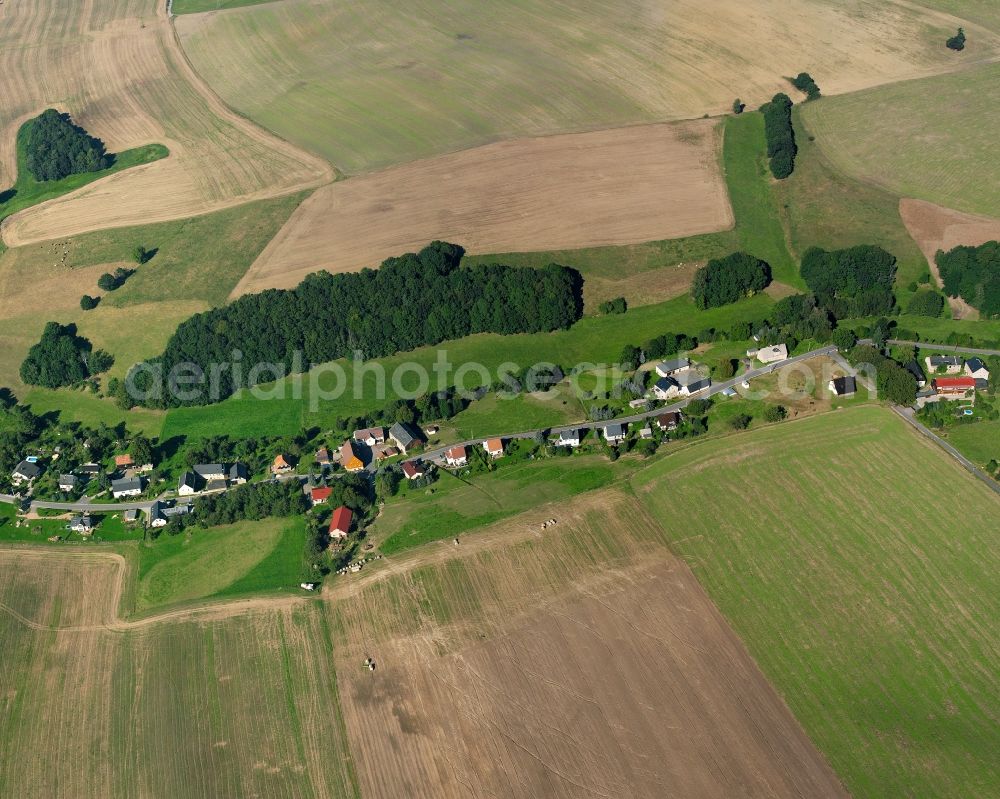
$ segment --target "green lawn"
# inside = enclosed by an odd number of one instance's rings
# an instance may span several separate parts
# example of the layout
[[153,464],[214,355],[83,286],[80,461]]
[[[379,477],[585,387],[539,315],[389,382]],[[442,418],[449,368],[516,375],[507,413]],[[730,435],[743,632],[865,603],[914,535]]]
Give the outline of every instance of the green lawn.
[[876,244],[893,253],[898,258],[897,294],[903,308],[911,295],[906,286],[928,270],[927,261],[903,225],[898,209],[899,197],[882,189],[844,176],[833,168],[818,142],[811,141],[803,118],[809,106],[796,106],[793,113],[798,149],[794,173],[788,178],[774,184],[782,219],[788,231],[792,252],[798,261],[810,246],[835,249],[864,244]]
[[496,472],[474,476],[466,480],[444,473],[433,486],[433,495],[422,489],[409,492],[389,501],[376,523],[371,526],[370,533],[380,541],[379,548],[384,554],[393,554],[425,543],[454,537],[467,531],[519,513],[546,502],[569,498],[577,494],[604,486],[622,477],[628,467],[622,462],[613,464],[601,455],[579,455],[570,457],[504,464]]
[[736,221],[736,231],[741,249],[770,263],[774,280],[796,287],[805,287],[798,273],[798,266],[789,253],[781,222],[774,184],[767,165],[763,118],[759,112],[751,112],[726,118],[723,153],[725,176]]
[[582,406],[572,398],[569,392],[556,389],[545,394],[549,399],[538,398],[528,395],[521,395],[508,399],[491,394],[481,400],[473,402],[468,408],[449,420],[448,424],[455,429],[459,439],[469,439],[494,434],[505,434],[557,426],[581,419],[584,414]]
[[948,429],[945,434],[948,441],[967,457],[981,465],[985,465],[991,460],[1000,460],[1000,421],[978,421],[970,424],[958,424]]
[[136,584],[135,607],[138,612],[189,601],[271,591],[296,590],[303,579],[303,556],[305,541],[305,523],[302,517],[277,519],[271,518],[258,522],[244,522],[210,529],[190,528],[189,532],[174,536],[163,534],[155,541],[139,548],[139,566]]
[[129,168],[159,160],[169,155],[167,148],[159,144],[150,144],[113,154],[113,164],[105,170],[71,175],[61,180],[38,182],[27,169],[26,139],[29,122],[21,126],[17,134],[17,179],[14,186],[0,191],[0,220],[34,205],[53,199],[78,189],[94,181]]
[[854,796],[995,796],[998,783],[996,752],[1000,750],[1000,727],[996,722],[1000,675],[993,666],[1000,657],[1000,596],[995,587],[1000,562],[1000,499],[886,410],[869,405],[689,446],[636,474],[631,481],[640,499],[660,518],[676,552],[683,556]]
[[898,196],[919,198],[963,211],[1000,216],[1000,161],[996,158],[995,131],[1000,123],[1000,64],[990,64],[950,74],[916,80],[892,83],[873,89],[826,98],[803,106],[802,118],[833,165],[847,175],[882,186]]
[[33,387],[20,399],[36,414],[58,413],[62,422],[73,421],[89,427],[97,427],[102,423],[111,426],[125,423],[130,431],[144,434],[151,437],[160,436],[166,416],[165,412],[145,409],[137,409],[125,412],[119,409],[113,402],[84,390],[55,390]]

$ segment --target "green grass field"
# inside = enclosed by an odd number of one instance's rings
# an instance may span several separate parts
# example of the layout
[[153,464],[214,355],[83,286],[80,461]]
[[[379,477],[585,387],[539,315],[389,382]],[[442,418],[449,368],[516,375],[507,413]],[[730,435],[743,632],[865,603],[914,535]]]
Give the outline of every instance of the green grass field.
[[173,13],[177,15],[229,9],[269,2],[273,2],[277,0],[175,0],[172,6]]
[[1000,65],[993,64],[947,75],[886,85],[875,89],[828,98],[803,106],[802,118],[832,165],[849,176],[880,186],[899,196],[918,198],[963,211],[1000,216],[1000,162],[995,158],[995,130],[1000,122]]
[[259,522],[246,522],[204,530],[192,527],[191,533],[174,536],[162,535],[155,541],[140,547],[135,603],[135,610],[140,613],[170,605],[198,600],[284,590],[296,590],[303,579],[303,556],[305,541],[305,524],[303,518],[270,518]]
[[27,123],[19,129],[17,136],[17,179],[14,186],[0,190],[0,220],[32,206],[67,194],[97,180],[133,167],[153,162],[168,156],[170,152],[162,144],[150,144],[113,154],[113,164],[108,168],[100,171],[75,174],[60,180],[38,182],[27,168],[26,140],[27,132]]
[[504,464],[495,472],[461,479],[444,472],[433,486],[434,494],[421,490],[408,491],[389,502],[370,531],[384,554],[390,555],[424,544],[449,538],[519,513],[543,503],[560,500],[607,485],[626,474],[630,467],[621,462],[614,466],[602,455],[580,455],[571,458]]
[[635,475],[632,482],[639,497],[663,522],[675,550],[685,558],[854,796],[995,796],[1000,730],[995,720],[1000,679],[991,665],[1000,657],[1000,594],[995,590],[1000,548],[994,533],[1000,523],[1000,500],[936,448],[918,437],[888,411],[867,406],[691,446]]

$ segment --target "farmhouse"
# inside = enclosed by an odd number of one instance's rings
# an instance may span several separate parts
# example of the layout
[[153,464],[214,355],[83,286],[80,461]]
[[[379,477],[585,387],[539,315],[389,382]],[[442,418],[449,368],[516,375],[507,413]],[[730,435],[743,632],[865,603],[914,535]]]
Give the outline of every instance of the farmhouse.
[[413,447],[419,443],[419,439],[411,431],[407,425],[397,422],[391,426],[388,433],[389,437],[401,451],[405,454]]
[[941,377],[933,380],[933,386],[935,391],[940,398],[947,399],[958,399],[974,393],[976,388],[976,380],[971,377]]
[[679,387],[678,391],[681,396],[689,396],[704,390],[711,386],[711,379],[702,376],[693,370],[688,370],[678,373],[672,378],[677,382]]
[[681,390],[680,384],[674,377],[668,376],[664,376],[657,380],[653,387],[653,393],[656,398],[661,400],[665,400],[679,395]]
[[291,471],[293,467],[290,456],[288,456],[282,453],[276,456],[271,467],[272,473],[276,475],[281,474],[285,474]]
[[112,494],[115,499],[141,495],[143,488],[143,480],[139,477],[131,477],[114,480],[112,482]]
[[690,368],[690,360],[686,358],[681,358],[662,362],[655,367],[655,371],[659,377],[668,377],[676,373],[684,370]]
[[446,464],[454,468],[458,468],[466,466],[468,462],[467,448],[463,445],[457,445],[452,447],[445,452],[445,458]]
[[498,438],[487,439],[483,444],[484,449],[491,458],[496,459],[503,456],[504,452],[504,448],[502,440]]
[[75,475],[69,474],[59,475],[58,482],[58,486],[61,491],[66,492],[70,492],[76,489],[78,483],[78,479]]
[[831,393],[838,397],[844,397],[853,396],[856,392],[856,378],[853,376],[841,376],[833,379],[829,381],[828,387]]
[[948,356],[935,355],[924,358],[929,373],[942,373],[950,375],[961,373],[963,365],[962,359],[957,356]]
[[377,444],[384,443],[386,439],[385,433],[385,429],[381,427],[374,427],[370,428],[355,430],[353,436],[354,440],[360,443],[363,443],[371,447]]
[[328,501],[332,493],[332,489],[329,487],[313,487],[310,492],[312,504],[314,505],[324,503]]
[[353,518],[353,514],[351,510],[345,506],[341,506],[333,511],[329,527],[329,535],[332,540],[341,540],[346,538],[349,534]]
[[207,483],[212,481],[225,480],[228,472],[222,464],[198,464],[193,466],[193,470],[199,478]]
[[977,389],[984,389],[988,387],[990,373],[983,360],[977,357],[965,361],[964,370],[964,374],[975,379],[977,383]]
[[610,444],[618,444],[626,439],[627,425],[623,423],[610,423],[604,427],[603,434],[606,440]]
[[182,496],[188,496],[196,493],[198,485],[198,476],[193,472],[184,472],[179,479],[177,493]]
[[404,476],[410,481],[423,477],[425,473],[422,465],[416,461],[406,461],[401,466]]
[[364,470],[364,463],[355,451],[353,442],[347,439],[340,448],[341,463],[344,469],[349,472],[357,472]]
[[24,460],[16,466],[12,474],[12,482],[14,486],[19,486],[25,483],[31,484],[41,473],[41,468],[33,461]]
[[758,349],[755,354],[756,358],[763,364],[768,364],[784,360],[788,358],[787,348],[785,344],[779,344]]
[[560,432],[558,437],[555,442],[555,446],[567,446],[573,448],[580,446],[581,441],[580,432],[574,429],[575,430],[565,430]]
[[675,430],[682,419],[680,412],[668,412],[656,417],[655,421],[660,430],[665,432]]
[[94,526],[92,518],[89,514],[85,513],[80,515],[76,515],[72,517],[69,526],[72,531],[84,535],[88,535],[93,532]]

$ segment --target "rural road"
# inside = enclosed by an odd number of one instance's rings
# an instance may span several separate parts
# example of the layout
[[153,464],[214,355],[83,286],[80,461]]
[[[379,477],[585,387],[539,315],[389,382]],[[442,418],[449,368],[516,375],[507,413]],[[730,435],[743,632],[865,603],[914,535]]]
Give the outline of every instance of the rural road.
[[735,387],[746,380],[751,380],[772,373],[778,369],[800,362],[823,356],[834,356],[838,354],[837,347],[830,345],[788,359],[749,370],[729,380],[712,384],[708,390],[697,395],[672,404],[659,407],[652,410],[628,416],[600,422],[583,422],[576,424],[511,433],[499,433],[493,436],[486,436],[453,443],[424,452],[405,461],[434,460],[442,458],[445,452],[455,446],[474,446],[494,437],[501,437],[505,439],[529,439],[540,433],[554,435],[567,431],[589,432],[613,423],[632,424],[685,408],[692,399],[704,399]]
[[938,445],[954,458],[962,466],[996,493],[1000,495],[1000,484],[991,478],[955,448],[917,420],[914,409],[900,406],[893,406],[892,410],[921,434]]
[[988,356],[1000,356],[1000,350],[968,348],[930,342],[922,342],[888,339],[886,343],[899,346],[910,346],[920,349],[929,349],[946,351],[965,354]]

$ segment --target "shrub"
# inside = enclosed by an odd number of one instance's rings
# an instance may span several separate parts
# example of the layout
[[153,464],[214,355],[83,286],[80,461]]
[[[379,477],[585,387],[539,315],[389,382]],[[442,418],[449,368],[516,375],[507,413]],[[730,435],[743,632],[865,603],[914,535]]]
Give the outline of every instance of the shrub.
[[74,124],[68,114],[62,114],[53,109],[48,109],[29,123],[27,131],[26,164],[28,171],[39,181],[59,180],[74,174],[99,171],[110,167],[112,160],[107,154],[103,142],[91,136],[81,127]]
[[702,309],[721,306],[735,302],[749,294],[766,288],[771,283],[771,270],[769,264],[744,252],[737,252],[720,259],[713,259],[697,271],[692,286],[692,295],[696,305]]
[[806,72],[801,72],[794,78],[788,78],[794,87],[807,95],[807,100],[813,100],[820,97],[820,89],[812,77]]
[[110,273],[103,273],[98,279],[97,284],[100,289],[107,292],[113,291],[118,287],[118,283],[114,275]]
[[959,27],[957,31],[956,35],[946,40],[946,47],[955,51],[961,51],[965,48],[966,37],[963,28]]
[[747,414],[739,414],[730,419],[729,423],[732,428],[736,430],[742,430],[748,428],[753,418]]
[[88,295],[83,295],[80,300],[80,306],[82,310],[87,311],[96,308],[99,303],[99,297],[95,297]]
[[771,423],[782,421],[787,417],[787,409],[781,405],[769,405],[765,408],[763,416],[765,421]]
[[599,306],[599,311],[602,315],[621,314],[625,313],[627,309],[627,304],[624,297],[620,297],[603,302]]
[[937,292],[929,289],[924,289],[917,292],[911,299],[907,307],[907,313],[913,315],[925,316],[935,318],[941,315],[945,302],[944,297]]
[[742,101],[738,98],[734,100],[732,107],[732,112],[737,115],[741,114],[745,108],[745,104],[741,102]]

